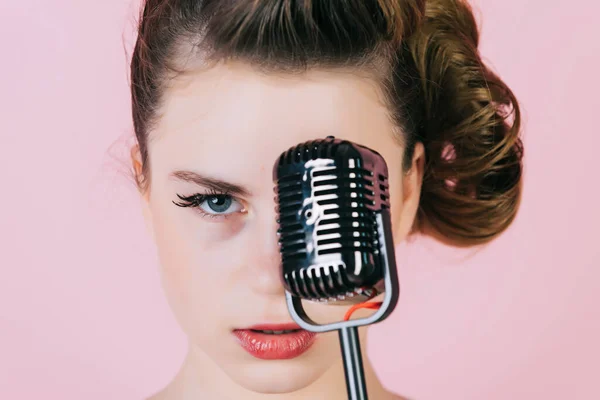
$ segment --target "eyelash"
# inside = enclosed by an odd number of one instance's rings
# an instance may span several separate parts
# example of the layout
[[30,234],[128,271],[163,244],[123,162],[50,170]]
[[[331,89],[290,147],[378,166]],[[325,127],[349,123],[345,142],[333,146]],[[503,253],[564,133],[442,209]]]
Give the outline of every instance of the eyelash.
[[205,211],[199,206],[212,197],[220,196],[229,197],[237,201],[234,197],[230,196],[228,192],[218,192],[213,189],[209,189],[208,193],[204,194],[197,193],[186,197],[178,194],[176,195],[182,200],[186,203],[178,203],[174,201],[172,202],[179,207],[190,207],[194,208],[204,217],[216,219],[225,219],[231,216],[236,213],[226,214],[212,214]]

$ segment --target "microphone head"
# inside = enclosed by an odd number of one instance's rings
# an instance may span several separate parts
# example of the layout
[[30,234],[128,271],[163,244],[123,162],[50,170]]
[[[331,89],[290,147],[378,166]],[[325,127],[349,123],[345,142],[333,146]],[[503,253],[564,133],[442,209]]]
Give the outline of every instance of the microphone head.
[[327,138],[302,143],[282,153],[275,164],[272,175],[275,185],[282,278],[285,289],[293,295],[306,300],[327,302],[333,301],[337,304],[358,303],[384,291],[384,256],[395,253],[381,248],[392,240],[382,240],[381,220],[390,225],[388,173],[386,162],[379,153],[358,144],[328,136]]

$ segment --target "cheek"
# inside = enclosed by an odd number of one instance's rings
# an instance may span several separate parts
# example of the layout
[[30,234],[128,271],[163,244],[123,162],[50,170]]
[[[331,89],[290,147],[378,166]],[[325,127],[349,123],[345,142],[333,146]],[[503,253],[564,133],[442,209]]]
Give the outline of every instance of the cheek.
[[203,279],[227,269],[213,267],[223,264],[227,254],[227,247],[231,246],[241,228],[241,223],[233,218],[223,222],[210,221],[201,216],[193,208],[182,208],[174,205],[170,207],[159,206],[152,208],[153,220],[156,242],[163,270],[175,279],[185,285],[193,284],[195,279]]
[[404,239],[403,231],[406,231],[405,224],[412,224],[412,221],[407,221],[402,217],[404,206],[404,189],[403,185],[404,173],[402,169],[401,162],[393,163],[389,173],[389,184],[390,206],[390,212],[392,224],[393,240],[396,245]]
[[163,209],[153,211],[153,223],[163,285],[166,296],[176,318],[186,333],[197,336],[202,332],[202,324],[210,323],[214,325],[218,324],[215,308],[205,306],[221,296],[220,283],[227,281],[231,270],[227,257],[230,252],[227,248],[232,241],[231,227],[226,224],[204,222],[189,209],[172,211]]
[[391,212],[392,218],[399,216],[402,208],[403,200],[403,179],[404,175],[402,169],[401,162],[395,162],[391,164],[389,172],[389,191],[391,207]]
[[390,210],[393,223],[400,223],[398,218],[401,214],[403,203],[402,198],[403,194],[401,185],[395,185],[390,188],[390,200],[391,206]]

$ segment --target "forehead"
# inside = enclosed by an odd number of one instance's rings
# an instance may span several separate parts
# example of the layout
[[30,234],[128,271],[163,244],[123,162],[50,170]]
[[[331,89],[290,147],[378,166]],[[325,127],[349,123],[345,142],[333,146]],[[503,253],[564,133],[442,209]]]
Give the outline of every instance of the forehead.
[[398,156],[399,147],[392,134],[393,126],[376,84],[368,78],[340,71],[311,71],[298,75],[263,74],[243,64],[218,64],[207,70],[186,74],[175,79],[165,93],[158,120],[149,145],[153,177],[173,169],[190,169],[222,179],[246,183],[260,173],[271,184],[271,169],[278,156],[288,148],[302,142],[331,135],[365,145],[382,153],[391,168],[389,158]]

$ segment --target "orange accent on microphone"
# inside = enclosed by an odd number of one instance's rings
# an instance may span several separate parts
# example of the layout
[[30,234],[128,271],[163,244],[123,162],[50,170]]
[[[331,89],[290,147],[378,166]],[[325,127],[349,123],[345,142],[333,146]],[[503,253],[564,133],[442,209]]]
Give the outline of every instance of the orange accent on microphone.
[[346,321],[350,320],[351,316],[356,310],[366,308],[371,309],[375,309],[375,310],[380,308],[383,302],[371,302],[367,301],[369,300],[375,297],[380,294],[375,289],[373,293],[366,302],[361,303],[357,304],[354,305],[349,308],[344,317],[345,322]]
[[357,310],[360,309],[364,308],[373,309],[379,309],[381,306],[383,302],[366,302],[364,303],[360,303],[352,306],[346,313],[344,317],[344,320],[348,321],[353,313]]

